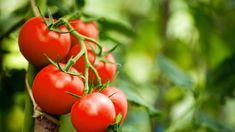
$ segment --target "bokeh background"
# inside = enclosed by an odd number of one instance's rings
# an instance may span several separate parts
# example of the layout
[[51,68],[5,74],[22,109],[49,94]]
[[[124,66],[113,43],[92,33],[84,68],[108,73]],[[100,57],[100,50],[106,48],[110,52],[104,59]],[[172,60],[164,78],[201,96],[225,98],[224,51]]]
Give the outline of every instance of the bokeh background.
[[[100,31],[100,42],[107,47],[111,47],[120,42],[119,48],[113,52],[119,64],[119,73],[116,79],[111,85],[117,86],[125,92],[129,101],[129,110],[126,120],[121,127],[121,131],[126,132],[228,132],[235,131],[235,100],[234,98],[235,88],[235,0],[36,0],[41,10],[45,14],[47,7],[51,10],[55,19],[74,12],[79,9],[85,14],[98,20]],[[22,24],[29,18],[33,16],[29,0],[0,0],[0,109],[0,132],[20,132],[24,125],[31,122],[24,122],[25,110],[25,100],[27,96],[25,89],[24,80],[28,63],[19,52],[18,43],[18,31]],[[75,132],[71,125],[69,114],[61,117],[62,125],[60,129],[61,132]]]

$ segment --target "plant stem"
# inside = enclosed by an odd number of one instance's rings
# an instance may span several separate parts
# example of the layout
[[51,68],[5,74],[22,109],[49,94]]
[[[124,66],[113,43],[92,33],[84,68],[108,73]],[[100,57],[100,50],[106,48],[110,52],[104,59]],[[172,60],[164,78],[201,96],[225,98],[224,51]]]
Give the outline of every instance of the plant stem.
[[31,99],[28,94],[26,94],[25,105],[25,110],[24,121],[24,125],[22,131],[23,132],[32,132],[33,130],[33,128],[34,120],[32,116],[33,112],[33,106],[31,100]]
[[94,67],[89,61],[88,56],[88,52],[86,46],[84,42],[85,40],[89,40],[97,44],[101,51],[102,53],[102,46],[95,40],[91,38],[84,36],[80,34],[76,31],[74,29],[66,19],[62,18],[58,20],[64,22],[71,34],[75,36],[80,42],[81,50],[73,59],[74,62],[69,62],[69,63],[66,68],[68,69],[72,64],[73,63],[75,63],[81,56],[82,55],[84,56],[85,64],[85,92],[92,91],[90,90],[89,89],[89,85],[88,87],[89,80],[88,73],[90,67],[96,76],[98,84],[98,86],[101,86],[102,82],[101,84],[101,79],[98,73]]
[[40,16],[40,13],[37,7],[35,0],[30,0],[31,2],[31,6],[34,16]]
[[73,64],[75,64],[76,61],[83,55],[84,55],[85,51],[83,50],[82,50],[73,58],[69,59],[69,60],[66,65],[64,69],[65,69],[66,72],[68,72],[70,68]]
[[26,74],[25,81],[26,89],[29,96],[33,104],[34,109],[37,105],[33,97],[32,92],[32,91],[28,82],[28,78],[29,74]]

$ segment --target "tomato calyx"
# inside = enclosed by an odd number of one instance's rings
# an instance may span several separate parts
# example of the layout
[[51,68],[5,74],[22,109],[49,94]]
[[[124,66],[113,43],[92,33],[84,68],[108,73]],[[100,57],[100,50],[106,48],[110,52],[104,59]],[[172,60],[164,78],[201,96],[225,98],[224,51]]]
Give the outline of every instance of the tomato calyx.
[[48,10],[48,16],[49,18],[48,19],[44,17],[42,13],[41,13],[39,9],[40,15],[44,22],[47,26],[50,31],[52,31],[60,33],[70,33],[70,31],[63,31],[58,28],[62,25],[63,25],[65,24],[61,21],[58,21],[54,19],[50,10],[48,8],[47,12]]
[[68,69],[67,63],[65,67],[62,67],[59,63],[54,61],[48,57],[47,58],[51,64],[53,64],[55,66],[61,71],[74,76],[81,76],[79,77],[84,78],[84,76],[80,73],[75,72],[71,71],[70,70],[71,65]]
[[66,93],[78,99],[82,98],[80,97],[82,96],[78,96],[77,94],[72,93],[68,91],[65,91]]
[[120,123],[122,119],[122,114],[120,113],[116,116],[115,121],[116,122],[108,126],[107,131],[108,132],[118,132],[119,130]]

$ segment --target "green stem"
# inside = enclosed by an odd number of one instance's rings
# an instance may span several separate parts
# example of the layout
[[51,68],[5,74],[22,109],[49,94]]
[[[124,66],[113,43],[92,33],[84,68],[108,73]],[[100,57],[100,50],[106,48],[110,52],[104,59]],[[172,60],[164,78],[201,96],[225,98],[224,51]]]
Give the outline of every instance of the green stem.
[[[94,67],[89,61],[88,56],[88,52],[85,44],[84,41],[87,40],[91,41],[97,44],[101,51],[102,53],[102,46],[95,40],[91,38],[84,36],[80,34],[76,31],[73,28],[67,20],[63,18],[62,18],[58,21],[60,21],[64,22],[71,34],[75,36],[80,42],[81,49],[80,53],[79,53],[73,58],[74,64],[81,56],[82,55],[84,56],[85,64],[85,91],[86,93],[88,89],[90,92],[88,84],[89,83],[88,78],[89,80],[88,75],[89,73],[88,72],[89,68],[91,68],[95,74],[97,79],[98,85],[99,86],[101,86],[102,82],[101,84],[101,79],[98,73]],[[71,66],[72,62],[69,62],[68,67]]]
[[85,93],[88,93],[90,90],[91,89],[93,88],[89,88],[88,82],[89,83],[88,81],[89,77],[89,73],[88,72],[89,68],[88,65],[86,65],[85,70],[85,90],[84,88]]
[[92,38],[87,37],[83,35],[80,35],[80,38],[81,36],[84,40],[88,40],[92,42],[96,43],[97,47],[98,45],[99,51],[98,56],[101,56],[103,48],[101,44],[99,42]]
[[25,110],[24,121],[24,125],[22,131],[23,132],[32,132],[33,130],[34,122],[34,118],[32,117],[33,113],[33,106],[30,98],[28,94],[26,94],[25,105]]
[[36,5],[36,4],[35,0],[31,0],[31,6],[34,16],[40,16],[40,13]]
[[90,66],[90,67],[94,73],[97,79],[98,85],[99,86],[101,86],[102,85],[100,76],[99,75],[96,69],[92,66]]
[[76,61],[83,55],[84,55],[85,51],[83,50],[82,50],[73,58],[69,59],[69,60],[66,65],[65,67],[65,71],[68,72],[70,68],[73,64],[75,64]]
[[33,130],[34,124],[34,120],[32,116],[33,114],[33,108],[35,104],[35,102],[32,96],[31,90],[30,87],[32,85],[34,76],[35,76],[36,72],[35,68],[31,65],[29,64],[25,80],[26,88],[26,94],[25,107],[25,111],[24,124],[22,132],[32,132]]

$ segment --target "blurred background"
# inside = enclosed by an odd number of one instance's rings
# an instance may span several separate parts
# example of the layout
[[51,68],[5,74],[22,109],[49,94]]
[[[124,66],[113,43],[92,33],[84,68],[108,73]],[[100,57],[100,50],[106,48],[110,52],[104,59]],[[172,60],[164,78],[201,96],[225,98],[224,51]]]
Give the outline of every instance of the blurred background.
[[[100,42],[107,47],[111,47],[120,42],[119,48],[113,52],[119,64],[120,63],[118,76],[112,84],[123,90],[127,95],[129,102],[129,108],[127,118],[121,127],[121,131],[126,132],[229,132],[235,131],[235,101],[234,97],[235,89],[235,0],[36,0],[42,12],[49,8],[52,12],[54,17],[57,18],[74,12],[78,10],[82,11],[86,15],[98,20],[100,31]],[[25,99],[27,95],[24,85],[24,80],[28,64],[19,51],[18,44],[18,31],[22,24],[28,19],[33,16],[29,0],[0,0],[0,115],[0,132],[20,132],[24,126],[25,106]],[[60,132],[75,132],[71,125],[69,114],[61,117],[61,124]]]

